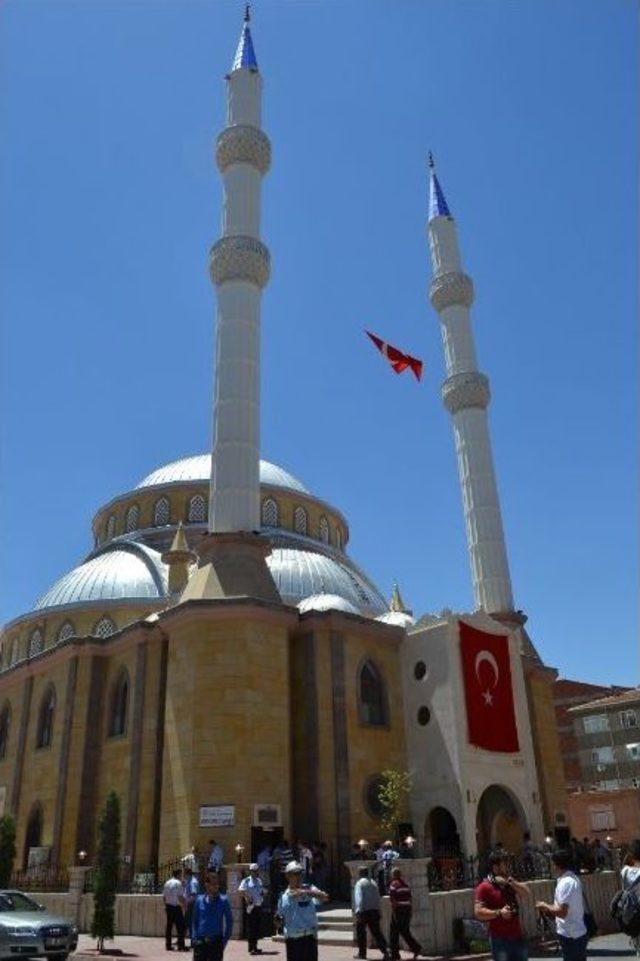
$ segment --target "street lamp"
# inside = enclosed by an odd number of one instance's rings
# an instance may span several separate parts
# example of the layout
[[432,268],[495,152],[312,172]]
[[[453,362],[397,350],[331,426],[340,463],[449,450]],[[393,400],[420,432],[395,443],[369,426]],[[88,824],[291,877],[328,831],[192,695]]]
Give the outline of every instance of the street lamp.
[[77,853],[77,857],[79,862],[81,866],[85,864],[84,863],[87,857],[87,853],[85,850],[81,850]]
[[412,849],[416,842],[416,839],[410,835],[404,839],[404,844],[408,847]]
[[361,850],[361,852],[365,850],[368,846],[368,842],[365,838],[361,838],[357,843]]
[[237,855],[237,860],[239,863],[242,859],[242,856],[244,851],[244,847],[241,842],[238,842],[235,847],[236,857]]

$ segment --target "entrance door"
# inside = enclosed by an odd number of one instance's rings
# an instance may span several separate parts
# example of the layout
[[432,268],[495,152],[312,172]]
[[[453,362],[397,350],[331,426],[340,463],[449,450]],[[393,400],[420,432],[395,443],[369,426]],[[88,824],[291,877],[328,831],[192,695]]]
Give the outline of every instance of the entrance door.
[[252,827],[251,836],[251,860],[255,861],[260,850],[268,845],[272,850],[283,840],[283,827],[266,828],[260,827]]

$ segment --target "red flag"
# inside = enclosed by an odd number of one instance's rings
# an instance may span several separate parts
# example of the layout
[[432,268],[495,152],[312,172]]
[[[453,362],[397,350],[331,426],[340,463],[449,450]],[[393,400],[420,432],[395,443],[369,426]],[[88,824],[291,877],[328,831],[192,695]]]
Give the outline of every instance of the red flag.
[[467,715],[469,742],[477,747],[496,752],[517,752],[519,748],[513,697],[508,640],[506,636],[486,633],[459,621],[460,643]]
[[385,358],[386,357],[391,365],[392,369],[399,374],[410,368],[418,381],[422,378],[423,361],[402,352],[400,350],[385,342],[380,338],[368,331],[365,331],[367,335],[372,341]]

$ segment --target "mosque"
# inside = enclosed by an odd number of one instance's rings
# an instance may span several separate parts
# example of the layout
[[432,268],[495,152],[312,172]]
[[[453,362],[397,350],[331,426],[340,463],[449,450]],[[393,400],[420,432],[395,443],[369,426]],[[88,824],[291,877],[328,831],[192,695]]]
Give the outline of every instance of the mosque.
[[349,555],[349,519],[287,471],[260,458],[260,301],[270,273],[270,254],[260,237],[260,190],[271,161],[270,141],[261,127],[262,83],[247,13],[227,84],[227,124],[217,140],[216,160],[224,185],[223,235],[211,250],[210,271],[217,295],[213,449],[160,467],[98,509],[93,520],[94,550],[46,592],[32,610],[5,625],[0,636],[0,811],[16,817],[19,861],[66,865],[94,852],[97,817],[109,790],[116,789],[122,804],[124,858],[136,867],[164,864],[214,835],[231,859],[238,842],[247,855],[283,836],[323,840],[338,861],[359,837],[380,837],[380,775],[389,768],[412,773],[405,825],[426,852],[455,848],[471,854],[499,840],[515,849],[528,829],[534,839],[567,832],[564,784],[551,693],[555,671],[543,664],[524,628],[526,617],[514,607],[488,428],[489,380],[477,367],[470,315],[474,285],[462,269],[455,222],[432,166],[428,232],[433,272],[430,299],[441,319],[447,374],[441,394],[453,424],[476,606],[476,611],[412,617],[396,588],[389,602]]

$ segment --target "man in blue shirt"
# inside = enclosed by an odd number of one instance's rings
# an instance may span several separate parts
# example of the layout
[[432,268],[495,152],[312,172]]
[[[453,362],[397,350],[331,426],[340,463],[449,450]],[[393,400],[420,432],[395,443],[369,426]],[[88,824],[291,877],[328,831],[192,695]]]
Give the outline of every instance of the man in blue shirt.
[[227,896],[220,893],[220,883],[218,875],[208,871],[205,877],[205,893],[200,895],[196,899],[193,910],[191,933],[195,961],[222,961],[224,950],[232,932],[233,920],[231,909]]
[[302,886],[303,867],[300,863],[293,861],[286,865],[284,873],[289,884],[280,896],[278,903],[278,914],[282,920],[283,924],[287,961],[318,961],[317,928],[316,901],[328,901],[328,895],[314,886]]

